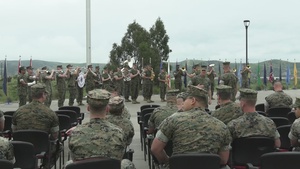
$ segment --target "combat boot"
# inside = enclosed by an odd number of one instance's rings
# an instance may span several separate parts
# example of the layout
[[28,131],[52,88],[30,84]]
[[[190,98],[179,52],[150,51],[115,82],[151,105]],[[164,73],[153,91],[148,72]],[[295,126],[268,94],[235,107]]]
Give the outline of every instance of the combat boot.
[[139,104],[140,102],[135,101],[137,100],[132,100],[132,104]]
[[131,100],[129,99],[125,99],[125,102],[131,102]]

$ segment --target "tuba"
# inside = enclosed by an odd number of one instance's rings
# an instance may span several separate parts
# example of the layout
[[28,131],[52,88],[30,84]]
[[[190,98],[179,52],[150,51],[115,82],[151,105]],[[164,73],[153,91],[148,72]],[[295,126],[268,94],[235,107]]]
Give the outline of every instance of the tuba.
[[153,81],[155,77],[155,74],[152,67],[151,70],[151,81]]

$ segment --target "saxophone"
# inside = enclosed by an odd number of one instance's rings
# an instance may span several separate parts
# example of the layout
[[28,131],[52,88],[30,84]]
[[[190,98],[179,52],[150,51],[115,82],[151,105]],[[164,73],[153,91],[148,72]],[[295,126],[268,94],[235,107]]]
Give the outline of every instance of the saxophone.
[[155,74],[152,67],[151,72],[151,81],[153,81],[155,77]]

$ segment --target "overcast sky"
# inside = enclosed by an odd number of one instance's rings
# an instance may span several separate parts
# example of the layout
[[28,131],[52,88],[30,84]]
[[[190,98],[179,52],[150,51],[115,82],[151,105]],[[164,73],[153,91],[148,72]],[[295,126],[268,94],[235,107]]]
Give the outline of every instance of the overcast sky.
[[[164,23],[165,28],[170,38],[169,45],[173,52],[170,55],[171,61],[190,59],[217,60],[238,61],[242,58],[245,63],[246,35],[243,20],[247,19],[251,21],[248,31],[249,53],[249,62],[255,62],[273,59],[279,59],[300,62],[300,14],[299,10],[300,0],[247,0],[130,0],[91,0],[91,18],[92,62],[105,63],[109,61],[108,56],[114,42],[120,44],[129,24],[135,21],[148,30],[155,22],[159,16]],[[31,55],[33,59],[77,63],[86,63],[86,0],[0,0],[0,60],[4,59],[6,54],[8,60],[18,60],[21,54],[23,60],[29,60]]]

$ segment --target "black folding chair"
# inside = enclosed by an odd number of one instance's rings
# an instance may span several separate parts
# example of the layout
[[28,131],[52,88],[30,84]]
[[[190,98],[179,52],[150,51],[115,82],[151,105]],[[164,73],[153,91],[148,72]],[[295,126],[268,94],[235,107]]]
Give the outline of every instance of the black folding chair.
[[63,106],[58,108],[60,109],[58,110],[72,110],[76,112],[77,118],[79,124],[82,124],[82,122],[84,119],[84,113],[82,113],[80,107],[76,106]]
[[170,157],[169,162],[170,169],[197,169],[201,168],[206,169],[220,169],[220,164],[221,160],[219,156],[215,154],[203,153],[192,153],[188,154],[177,154]]
[[291,111],[293,112],[289,112],[287,116],[287,117],[289,120],[290,124],[292,124],[296,119],[295,112]]
[[71,127],[76,126],[78,123],[76,112],[72,110],[57,110],[54,112],[58,115],[65,115],[70,117]]
[[0,163],[1,169],[13,169],[13,163],[11,161],[0,159]]
[[5,110],[4,115],[8,115],[13,116],[13,114],[17,111],[6,111]]
[[101,158],[91,158],[93,159],[88,159],[77,161],[74,162],[66,166],[66,169],[102,169],[100,168],[107,169],[120,169],[121,167],[121,163],[120,161],[115,159]]
[[266,114],[270,117],[286,117],[287,119],[287,115],[290,111],[291,113],[291,108],[289,107],[273,107],[275,108],[271,108],[266,111]]
[[51,157],[49,156],[52,154],[48,153],[51,148],[50,140],[49,138],[49,134],[46,132],[38,130],[19,130],[13,132],[13,140],[16,141],[22,141],[32,143],[34,146],[35,153],[37,158],[42,160],[47,158],[48,162],[49,161],[48,165],[49,164],[48,168],[50,168],[50,162]]
[[253,137],[247,137],[234,139],[231,145],[232,145],[231,158],[231,163],[232,167],[231,168],[239,167],[240,168],[246,167],[247,163],[250,163],[254,165],[254,166],[258,166],[259,164],[259,159],[261,155],[267,153],[276,151],[275,150],[274,145],[275,143],[274,138],[265,137],[261,136],[257,136]]
[[280,136],[281,145],[280,147],[280,151],[290,151],[292,149],[289,137],[288,136],[288,135],[290,131],[291,125],[285,125],[277,127],[277,131],[279,132]]
[[285,125],[288,125],[289,124],[289,120],[287,118],[283,117],[268,117],[273,120],[276,126],[277,127]]
[[59,123],[59,127],[60,135],[61,139],[60,140],[63,146],[62,153],[62,155],[60,157],[60,167],[61,169],[61,164],[65,165],[64,164],[65,161],[64,156],[65,153],[64,148],[64,143],[67,139],[68,135],[66,133],[67,130],[71,128],[71,124],[70,117],[66,115],[58,114]]
[[[261,156],[260,160],[261,162],[260,169],[299,169],[300,167],[299,158],[300,160],[300,152],[274,152],[272,153],[268,153]],[[258,167],[254,167],[252,164],[248,164],[248,169],[258,169]]]
[[140,127],[140,135],[141,147],[142,152],[143,150],[143,146],[144,148],[143,142],[144,144],[143,133],[144,130],[143,127],[144,116],[149,113],[152,113],[155,108],[144,108],[146,109],[142,109],[144,110],[140,113],[139,114],[137,117],[138,122]]
[[12,132],[11,126],[12,124],[12,116],[8,115],[4,115],[5,121],[4,128],[2,134],[2,136],[9,139],[10,140],[11,140]]
[[[144,159],[146,162],[146,156],[148,153],[149,166],[151,165],[150,154],[151,156],[150,151],[150,150],[146,148],[151,146],[149,145],[150,143],[147,138],[148,137],[147,135],[148,129],[149,125],[148,127],[148,122],[152,113],[148,113],[144,115],[143,118],[142,126],[143,130],[143,137],[144,153]],[[148,146],[145,144],[148,143]]]
[[260,111],[256,111],[257,113],[266,117],[268,115],[264,112]]
[[35,155],[34,145],[32,143],[20,141],[14,141],[10,142],[13,144],[14,149],[14,153],[15,159],[14,168],[31,169],[36,169],[37,167],[37,159]]
[[265,107],[264,103],[259,103],[261,104],[256,104],[255,109],[256,111],[260,111],[265,112]]

